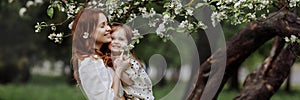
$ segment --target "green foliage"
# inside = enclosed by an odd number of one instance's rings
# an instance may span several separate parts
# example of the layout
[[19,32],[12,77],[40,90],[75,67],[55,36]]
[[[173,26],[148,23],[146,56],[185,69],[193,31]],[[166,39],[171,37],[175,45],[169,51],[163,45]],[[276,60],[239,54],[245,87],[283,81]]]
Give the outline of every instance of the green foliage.
[[49,6],[47,10],[47,15],[52,19],[54,12],[54,8],[51,6]]
[[[168,67],[174,67],[178,68],[180,64],[180,56],[178,51],[177,50],[176,46],[170,41],[168,41],[164,42],[164,40],[156,36],[157,35],[152,33],[144,36],[144,39],[141,40],[139,44],[138,43],[134,49],[134,50],[136,54],[140,59],[144,61],[148,61],[152,55],[157,54],[159,54],[165,57],[166,61],[167,61]],[[144,62],[147,63],[149,62]]]

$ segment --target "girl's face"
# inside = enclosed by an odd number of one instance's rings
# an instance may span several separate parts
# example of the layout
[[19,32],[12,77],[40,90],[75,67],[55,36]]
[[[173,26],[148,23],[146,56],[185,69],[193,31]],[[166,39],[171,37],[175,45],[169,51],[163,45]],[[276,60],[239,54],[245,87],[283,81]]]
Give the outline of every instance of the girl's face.
[[95,35],[96,41],[98,43],[107,43],[111,42],[112,38],[111,40],[111,33],[110,35],[111,28],[108,24],[106,16],[102,13],[100,13],[99,16],[98,20],[98,24],[96,28],[95,33],[96,37]]
[[112,33],[112,40],[110,44],[109,45],[109,50],[110,48],[111,52],[116,53],[121,53],[121,51],[125,49],[124,48],[126,45],[127,47],[128,41],[126,37],[126,34],[123,28],[120,28],[118,29]]

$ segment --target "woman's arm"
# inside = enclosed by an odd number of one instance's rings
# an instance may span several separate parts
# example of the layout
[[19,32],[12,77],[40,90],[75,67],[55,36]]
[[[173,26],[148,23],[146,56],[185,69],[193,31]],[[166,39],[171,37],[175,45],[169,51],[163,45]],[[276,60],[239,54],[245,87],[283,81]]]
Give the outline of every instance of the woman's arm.
[[112,88],[113,76],[109,75],[108,72],[109,71],[105,66],[102,60],[96,60],[92,58],[85,58],[81,63],[80,61],[78,72],[79,75],[78,75],[81,82],[80,83],[81,86],[89,100],[97,100],[101,99],[106,100],[112,100],[114,96],[114,92]]

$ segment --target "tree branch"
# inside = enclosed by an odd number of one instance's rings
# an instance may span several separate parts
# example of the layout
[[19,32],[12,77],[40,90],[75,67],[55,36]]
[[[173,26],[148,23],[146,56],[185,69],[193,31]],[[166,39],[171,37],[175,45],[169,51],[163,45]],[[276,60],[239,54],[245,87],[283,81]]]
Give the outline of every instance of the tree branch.
[[264,75],[265,77],[253,77],[252,78],[253,74],[247,77],[245,86],[239,95],[234,99],[237,100],[269,100],[274,93],[278,90],[283,82],[287,77],[294,62],[296,58],[295,52],[297,52],[300,48],[299,49],[299,44],[295,43],[291,44],[289,44],[288,47],[281,51],[277,58],[273,61],[271,65],[264,63],[261,69],[264,69],[264,66],[268,66],[269,72],[260,71],[263,73],[255,73],[260,75]]
[[[197,82],[194,85],[193,90],[187,99],[191,100],[198,99],[202,98],[201,95],[214,95],[215,100],[218,94],[222,89],[224,85],[231,76],[231,73],[238,69],[238,68],[245,59],[262,45],[267,41],[277,35],[281,37],[281,38],[287,36],[294,35],[300,38],[300,26],[297,22],[299,18],[293,16],[297,16],[295,14],[285,10],[277,12],[275,12],[269,15],[268,20],[262,22],[260,21],[256,21],[252,22],[230,39],[227,43],[227,48],[220,49],[211,56],[207,61],[203,63],[199,69]],[[213,64],[217,66],[222,66],[220,61],[224,53],[227,53],[227,58],[225,72],[221,85],[217,93],[215,94],[209,94],[204,93],[205,88],[211,89],[215,88],[215,82],[221,80],[213,80],[218,78],[220,73],[212,73],[211,68],[216,70],[213,72],[218,72],[219,68],[212,68],[211,65]],[[212,80],[207,80],[210,76]],[[206,99],[212,99],[211,97]]]

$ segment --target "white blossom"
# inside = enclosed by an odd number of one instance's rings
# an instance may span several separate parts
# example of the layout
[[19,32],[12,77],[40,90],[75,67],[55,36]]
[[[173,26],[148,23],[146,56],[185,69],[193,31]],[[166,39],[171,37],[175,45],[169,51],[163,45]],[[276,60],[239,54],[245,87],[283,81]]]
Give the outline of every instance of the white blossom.
[[290,42],[290,39],[287,37],[284,38],[286,42]]
[[291,35],[291,38],[290,39],[292,43],[296,41],[297,37],[295,35]]
[[157,18],[153,20],[149,20],[148,26],[149,25],[151,27],[155,27],[159,20],[158,18]]
[[137,14],[130,14],[129,22],[133,21],[137,16],[135,15]]
[[134,48],[134,45],[130,44],[127,46],[130,48]]
[[298,1],[298,5],[300,0],[289,0],[289,7],[296,7],[297,5],[297,3]]
[[124,13],[127,13],[129,8],[129,6],[128,8],[127,6],[123,8]]
[[28,10],[24,7],[23,7],[19,10],[19,14],[22,18],[24,15],[24,13]]
[[73,23],[75,21],[72,21],[68,26],[69,29],[72,29]]
[[8,3],[11,3],[15,0],[8,0]]
[[104,6],[104,4],[102,3],[98,3],[99,8],[100,7]]
[[186,13],[188,15],[192,16],[193,14],[193,10],[189,9],[188,9]]
[[36,25],[35,26],[35,30],[36,28],[35,32],[40,32],[41,28],[41,26],[39,22],[38,21]]
[[234,4],[234,8],[236,8],[241,5],[241,1],[238,1],[238,2]]
[[184,28],[185,26],[188,22],[186,19],[185,21],[183,21],[179,24],[178,28]]
[[137,29],[134,29],[132,32],[134,36],[139,36],[140,34]]
[[62,38],[63,34],[61,33],[57,34],[56,35],[57,38]]
[[152,9],[151,7],[149,15],[151,16],[149,17],[153,17],[156,13],[156,12],[153,7]]
[[266,15],[264,14],[262,14],[261,17],[265,19],[266,19]]
[[42,0],[34,0],[36,4],[43,4],[44,1]]
[[140,12],[145,13],[147,9],[145,7],[141,8],[140,6],[139,10]]
[[163,17],[163,23],[166,23],[169,19],[170,18],[169,14],[164,14]]
[[251,9],[253,9],[253,4],[251,2],[249,5],[248,3],[248,8]]
[[83,34],[83,38],[86,39],[88,38],[89,34],[88,32],[84,32]]
[[92,5],[97,5],[97,2],[94,0],[90,3],[92,3]]
[[58,43],[60,42],[60,38],[56,38],[54,39],[55,41],[53,42]]
[[56,36],[56,34],[54,33],[51,34],[47,37],[51,40],[53,40]]
[[206,29],[208,27],[201,21],[198,22],[198,27],[203,28],[201,29]]
[[156,30],[157,35],[162,35],[164,33],[161,33],[165,31],[165,27],[164,23],[161,23],[157,29]]
[[35,4],[34,3],[33,1],[27,1],[26,3],[26,7],[29,7]]
[[211,16],[212,24],[215,28],[216,24],[220,21],[217,19],[217,12],[213,12]]

